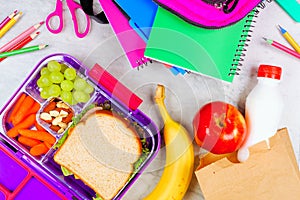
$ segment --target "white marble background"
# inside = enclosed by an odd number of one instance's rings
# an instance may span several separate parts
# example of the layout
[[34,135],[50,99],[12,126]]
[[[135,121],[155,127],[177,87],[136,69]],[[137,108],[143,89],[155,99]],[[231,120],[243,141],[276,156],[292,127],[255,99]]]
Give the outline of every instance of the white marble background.
[[[43,44],[49,44],[49,48],[39,51],[11,57],[0,63],[0,107],[2,107],[25,78],[42,58],[50,54],[61,52],[69,54],[84,62],[88,67],[97,62],[103,66],[145,101],[139,108],[153,119],[161,130],[163,126],[153,100],[153,96],[156,84],[161,83],[167,87],[167,95],[166,104],[173,118],[181,123],[192,133],[191,122],[196,111],[205,103],[212,100],[223,100],[238,106],[243,113],[246,96],[256,83],[256,69],[260,63],[282,66],[283,70],[282,82],[280,88],[285,99],[285,108],[280,127],[287,127],[290,134],[297,159],[299,164],[300,127],[299,122],[300,116],[300,84],[300,60],[265,44],[261,37],[266,37],[288,45],[275,26],[279,24],[286,28],[300,44],[300,24],[295,22],[275,3],[270,3],[259,15],[245,59],[240,76],[236,77],[233,83],[229,84],[200,75],[191,74],[175,76],[160,64],[154,63],[139,70],[131,69],[118,44],[109,25],[100,25],[92,20],[92,29],[87,37],[79,39],[75,36],[70,15],[65,9],[65,26],[62,33],[55,35],[50,33],[44,25],[39,29],[41,33],[30,45]],[[0,21],[15,9],[21,10],[24,14],[20,20],[0,41],[1,46],[30,26],[46,19],[47,15],[54,9],[55,0],[32,0],[24,1],[14,0],[8,1],[0,0]],[[129,191],[123,199],[140,199],[154,188],[162,171],[160,169],[164,161],[164,148],[138,181]],[[197,180],[194,175],[189,189],[184,199],[203,199]],[[196,147],[195,153],[196,159],[200,148]]]

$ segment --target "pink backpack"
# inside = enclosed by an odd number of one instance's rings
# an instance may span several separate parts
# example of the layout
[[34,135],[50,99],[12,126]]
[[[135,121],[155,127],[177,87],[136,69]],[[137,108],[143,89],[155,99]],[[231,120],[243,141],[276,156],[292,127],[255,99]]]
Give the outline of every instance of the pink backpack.
[[166,9],[172,12],[186,21],[193,24],[201,27],[210,28],[220,28],[234,23],[238,21],[244,17],[259,4],[263,0],[154,0],[157,4]]

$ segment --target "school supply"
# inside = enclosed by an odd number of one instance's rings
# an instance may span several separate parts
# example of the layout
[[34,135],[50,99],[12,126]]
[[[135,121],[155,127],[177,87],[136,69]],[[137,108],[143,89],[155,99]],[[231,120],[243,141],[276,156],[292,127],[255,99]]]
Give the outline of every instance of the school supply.
[[300,53],[300,47],[290,34],[283,28],[279,25],[278,26],[280,31],[282,35],[288,42],[296,51],[298,53]]
[[29,35],[31,34],[41,26],[44,22],[41,22],[37,24],[28,28],[28,29],[23,32],[0,48],[0,52],[4,52],[11,48],[18,43],[24,39]]
[[3,20],[0,24],[0,30],[15,16],[17,14],[18,10],[15,10],[15,11],[4,19]]
[[123,13],[128,16],[129,23],[132,28],[142,37],[146,43],[148,39],[151,31],[151,29],[155,16],[158,6],[151,0],[142,0],[138,1],[132,0],[114,0],[115,3],[124,11]]
[[263,38],[266,42],[274,47],[283,51],[289,54],[294,56],[295,57],[300,59],[300,54],[293,50],[273,40],[265,38]]
[[101,6],[114,32],[127,58],[131,66],[134,68],[141,66],[146,65],[150,60],[144,57],[144,53],[146,45],[144,41],[132,28],[129,24],[127,19],[114,3],[112,0],[99,0]]
[[10,56],[14,56],[14,55],[26,53],[39,50],[46,48],[49,45],[45,45],[43,44],[41,45],[37,45],[29,47],[19,49],[7,52],[0,53],[0,58],[2,58]]
[[[47,27],[50,32],[56,34],[61,32],[63,28],[64,24],[63,17],[63,4],[62,0],[57,0],[56,2],[56,6],[55,10],[51,13],[50,13],[46,19],[46,25]],[[86,23],[85,28],[83,32],[80,32],[79,24],[76,13],[78,9],[82,9],[80,5],[76,3],[72,0],[66,0],[66,3],[72,17],[74,28],[75,33],[78,38],[82,38],[86,36],[88,33],[90,29],[91,24],[90,19],[88,15],[84,14],[86,18]],[[54,17],[58,17],[59,21],[58,27],[56,29],[51,26],[51,22]]]
[[[20,49],[31,41],[38,36],[40,32],[35,32],[37,33],[32,33],[32,34],[28,36],[24,39],[12,47],[7,50],[7,51],[11,51],[15,50]],[[4,60],[5,59],[7,58],[5,57],[1,58],[0,57],[0,62]]]
[[187,70],[223,80],[228,82],[232,82],[235,74],[238,74],[238,70],[240,70],[241,62],[246,50],[245,43],[249,42],[249,32],[254,25],[252,24],[255,10],[238,22],[230,26],[220,29],[208,29],[195,26],[187,22],[163,8],[159,7],[155,19],[145,51],[145,56],[151,59],[156,60],[183,68]]
[[276,0],[276,1],[286,12],[294,21],[299,22],[300,22],[300,2],[296,0]]
[[[156,13],[158,7],[156,3],[155,3],[151,0],[143,0],[137,1],[131,0],[125,1],[127,0],[113,0],[114,2],[123,14],[128,20],[129,25],[133,28],[143,40],[147,43],[151,30],[151,29]],[[182,74],[183,76],[186,72],[186,71],[177,67],[173,66],[169,66],[170,71],[175,75]]]
[[187,0],[183,1],[177,0],[154,0],[157,4],[181,18],[186,21],[190,23],[201,27],[212,28],[218,28],[230,25],[237,22],[243,18],[251,12],[261,1],[261,0],[207,0]]
[[22,12],[19,12],[16,16],[12,17],[10,21],[0,30],[0,38],[2,38],[9,29],[18,21],[22,14]]

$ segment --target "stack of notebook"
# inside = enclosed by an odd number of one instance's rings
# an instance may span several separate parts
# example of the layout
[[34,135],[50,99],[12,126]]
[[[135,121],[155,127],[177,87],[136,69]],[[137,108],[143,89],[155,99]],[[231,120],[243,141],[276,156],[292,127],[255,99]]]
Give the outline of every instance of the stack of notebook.
[[175,74],[179,73],[183,74],[189,71],[215,78],[228,82],[232,82],[234,77],[238,72],[245,49],[249,30],[252,25],[253,13],[251,13],[243,19],[232,25],[219,29],[212,29],[202,28],[191,24],[183,20],[179,17],[159,6],[151,0],[141,0],[137,1],[131,0],[100,0],[100,3],[132,67],[137,67],[153,60],[161,62],[170,67],[171,71]]

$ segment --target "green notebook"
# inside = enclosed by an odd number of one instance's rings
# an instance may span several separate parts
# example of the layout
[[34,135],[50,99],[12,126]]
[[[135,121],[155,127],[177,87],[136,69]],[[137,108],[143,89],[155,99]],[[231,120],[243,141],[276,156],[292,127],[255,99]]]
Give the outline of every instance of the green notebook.
[[235,74],[238,74],[239,67],[245,52],[245,44],[248,40],[248,33],[251,26],[254,11],[238,22],[230,26],[219,29],[207,29],[192,25],[170,12],[160,7],[159,7],[156,14],[145,52],[145,57],[180,67],[187,70],[223,80],[228,82],[232,82]]

